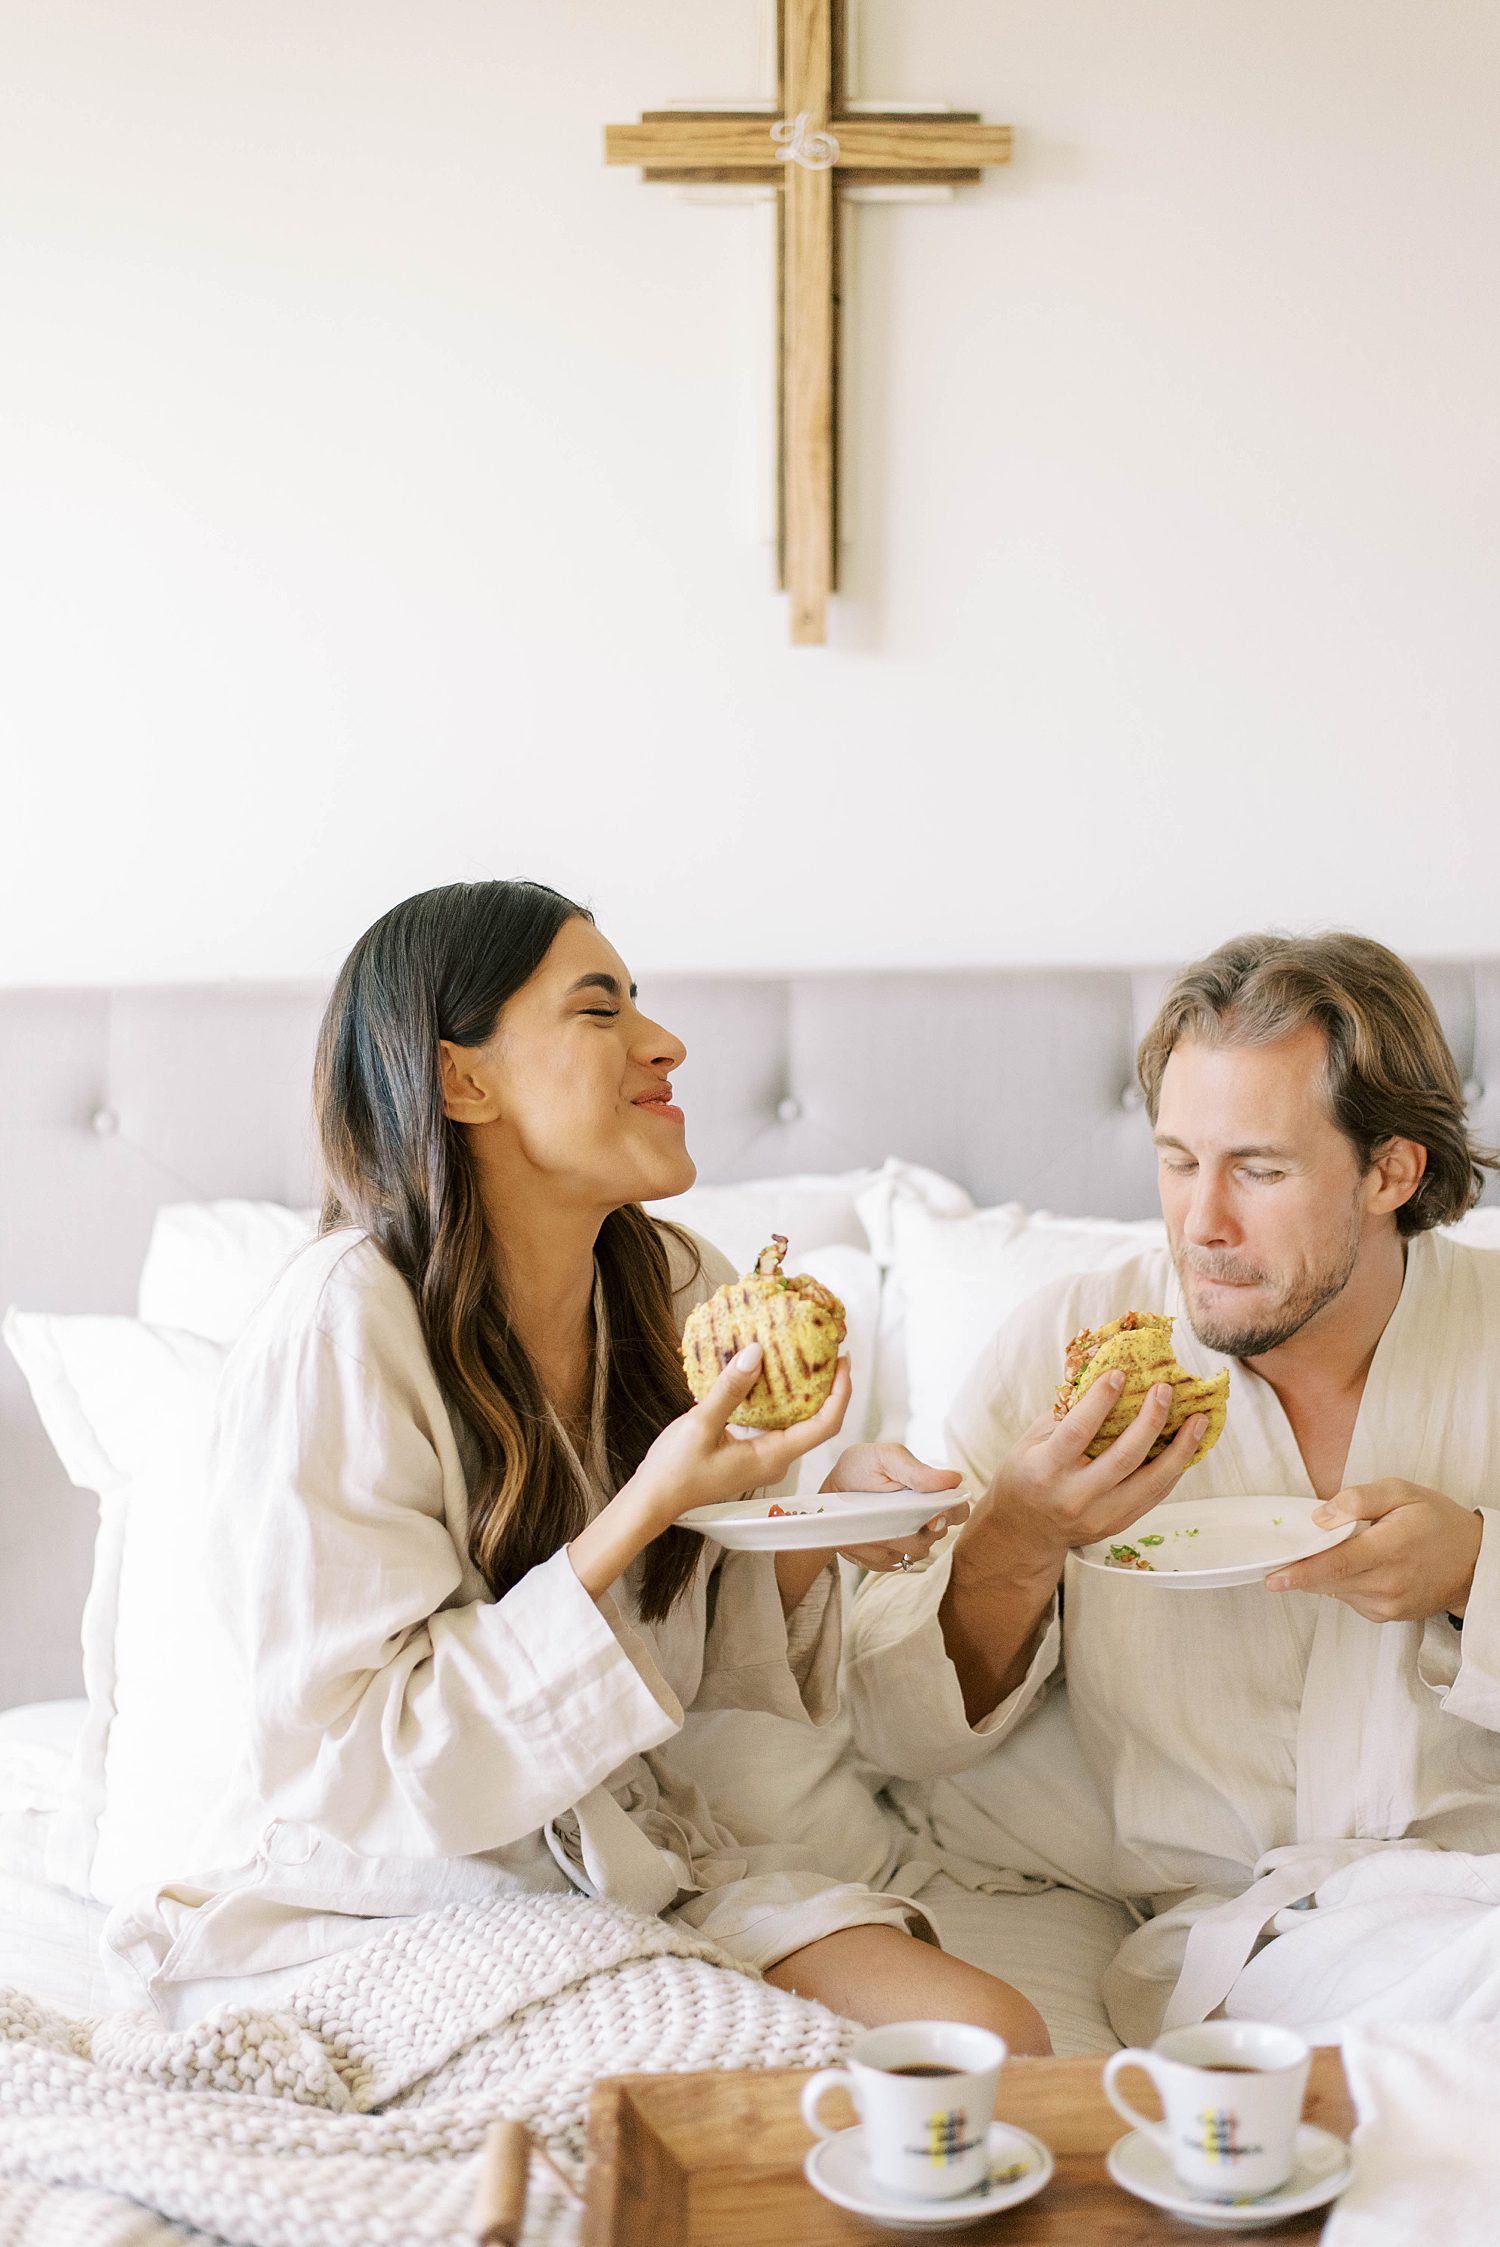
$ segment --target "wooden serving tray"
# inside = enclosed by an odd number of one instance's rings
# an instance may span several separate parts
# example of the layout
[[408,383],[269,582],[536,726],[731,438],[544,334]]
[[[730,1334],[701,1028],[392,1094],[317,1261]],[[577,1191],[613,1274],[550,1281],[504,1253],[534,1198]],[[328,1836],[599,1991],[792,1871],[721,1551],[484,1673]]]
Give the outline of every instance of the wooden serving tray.
[[[597,2085],[591,2104],[583,2247],[882,2247],[928,2239],[1011,2247],[1142,2247],[1149,2243],[1188,2243],[1208,2236],[1123,2192],[1108,2179],[1102,2156],[1125,2128],[1101,2090],[1102,2055],[1071,2059],[1019,2059],[1008,2062],[1001,2079],[998,2116],[1027,2128],[1049,2145],[1057,2158],[1056,2174],[1040,2195],[1025,2204],[937,2234],[873,2225],[828,2203],[805,2182],[801,2164],[812,2140],[797,2103],[808,2071],[637,2076],[608,2079]],[[1314,2054],[1305,2119],[1348,2137],[1355,2119],[1337,2050],[1325,2047]],[[1273,2232],[1278,2247],[1319,2240],[1327,2209],[1283,2222]]]

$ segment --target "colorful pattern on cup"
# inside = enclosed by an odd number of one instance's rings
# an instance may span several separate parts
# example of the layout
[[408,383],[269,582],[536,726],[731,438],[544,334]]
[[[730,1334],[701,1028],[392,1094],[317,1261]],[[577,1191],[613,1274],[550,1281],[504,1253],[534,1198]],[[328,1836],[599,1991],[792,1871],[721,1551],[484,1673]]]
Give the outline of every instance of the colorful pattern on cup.
[[[1131,2049],[1113,2054],[1104,2067],[1103,2088],[1120,2115],[1166,2152],[1182,2185],[1204,2199],[1239,2200],[1256,2198],[1282,2187],[1291,2173],[1310,2060],[1307,2044],[1294,2032],[1274,2024],[1216,2021],[1168,2032],[1151,2049]],[[1115,2086],[1127,2068],[1139,2068],[1153,2079],[1165,2112],[1161,2122],[1139,2112]]]
[[942,2199],[977,2190],[988,2181],[988,2130],[994,2115],[998,2078],[1007,2051],[1002,2039],[971,2025],[930,2021],[891,2024],[869,2031],[855,2042],[845,2066],[819,2072],[804,2087],[801,2104],[804,2119],[818,2136],[836,2135],[820,2116],[821,2099],[837,2084],[848,2092],[860,2116],[871,2174],[887,2191],[915,2199]]

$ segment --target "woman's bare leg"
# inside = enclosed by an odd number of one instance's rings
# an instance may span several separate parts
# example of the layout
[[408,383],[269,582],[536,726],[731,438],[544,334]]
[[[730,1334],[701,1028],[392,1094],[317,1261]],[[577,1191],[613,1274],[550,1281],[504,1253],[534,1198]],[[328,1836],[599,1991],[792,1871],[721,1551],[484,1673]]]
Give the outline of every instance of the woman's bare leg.
[[1009,1984],[891,1925],[868,1925],[841,1930],[803,1947],[766,1970],[765,1979],[869,2026],[908,2019],[945,2019],[982,2026],[1002,2036],[1013,2053],[1044,2055],[1052,2050],[1045,2022],[1030,2002]]

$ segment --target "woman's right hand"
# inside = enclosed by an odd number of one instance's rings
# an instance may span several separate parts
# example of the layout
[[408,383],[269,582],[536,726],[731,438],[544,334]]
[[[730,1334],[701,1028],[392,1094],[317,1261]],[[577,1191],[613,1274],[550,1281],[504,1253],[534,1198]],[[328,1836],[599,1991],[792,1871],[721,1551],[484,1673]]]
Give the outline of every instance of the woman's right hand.
[[702,1401],[663,1429],[615,1502],[626,1501],[651,1524],[650,1535],[657,1535],[691,1507],[729,1500],[745,1492],[774,1487],[798,1458],[839,1432],[851,1396],[848,1359],[840,1359],[830,1394],[817,1413],[787,1429],[742,1436],[730,1432],[729,1419],[753,1387],[761,1371],[762,1346],[754,1342],[739,1352]]
[[663,1429],[630,1479],[569,1547],[574,1570],[596,1598],[644,1547],[692,1507],[724,1501],[778,1484],[798,1458],[838,1433],[851,1397],[848,1360],[840,1358],[831,1392],[817,1413],[787,1429],[740,1437],[730,1432],[729,1419],[759,1378],[762,1354],[759,1343],[743,1348],[701,1402]]

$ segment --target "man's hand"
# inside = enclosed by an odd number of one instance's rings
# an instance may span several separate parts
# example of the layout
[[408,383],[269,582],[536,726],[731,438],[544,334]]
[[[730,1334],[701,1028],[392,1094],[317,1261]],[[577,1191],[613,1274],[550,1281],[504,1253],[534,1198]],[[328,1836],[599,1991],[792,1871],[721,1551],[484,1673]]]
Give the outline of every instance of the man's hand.
[[1121,1393],[1125,1377],[1116,1372],[1099,1377],[1060,1422],[1047,1415],[1033,1423],[1005,1459],[956,1544],[952,1572],[939,1615],[945,1643],[956,1670],[969,1722],[975,1725],[1025,1677],[1070,1548],[1117,1534],[1167,1497],[1192,1460],[1207,1425],[1204,1415],[1191,1416],[1155,1461],[1145,1456],[1163,1433],[1173,1395],[1165,1383],[1153,1387],[1131,1425],[1095,1460],[1086,1453]]
[[1060,1422],[1046,1414],[1032,1424],[1002,1463],[958,1546],[954,1569],[975,1584],[990,1574],[1012,1581],[1018,1576],[1057,1581],[1069,1549],[1120,1533],[1168,1496],[1194,1456],[1208,1422],[1203,1414],[1190,1417],[1156,1460],[1146,1456],[1162,1434],[1174,1396],[1166,1383],[1153,1387],[1131,1425],[1095,1460],[1086,1454],[1125,1385],[1123,1373],[1102,1375]]
[[1275,1573],[1266,1580],[1271,1591],[1304,1590],[1338,1598],[1372,1622],[1421,1621],[1439,1613],[1464,1614],[1483,1536],[1481,1516],[1442,1494],[1403,1480],[1392,1478],[1341,1490],[1312,1517],[1317,1527],[1330,1529],[1349,1519],[1369,1524],[1332,1550]]

